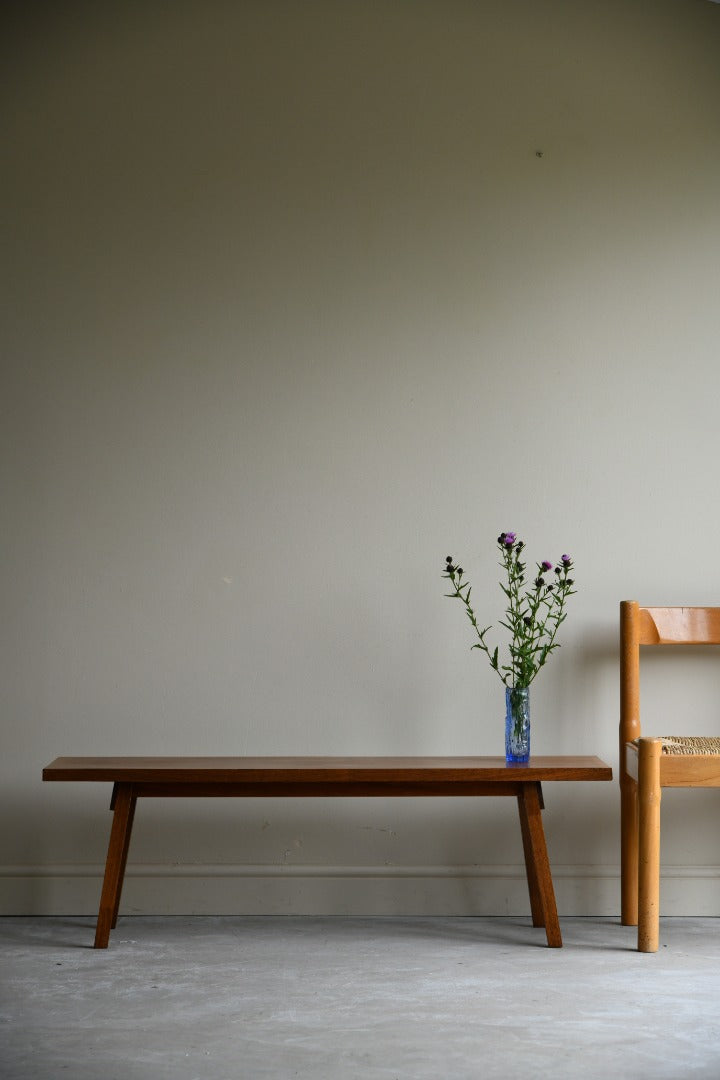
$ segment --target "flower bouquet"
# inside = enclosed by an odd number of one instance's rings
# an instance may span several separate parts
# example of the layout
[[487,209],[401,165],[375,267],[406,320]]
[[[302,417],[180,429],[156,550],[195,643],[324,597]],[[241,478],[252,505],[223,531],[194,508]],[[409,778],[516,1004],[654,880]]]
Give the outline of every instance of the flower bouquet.
[[526,564],[523,560],[524,542],[513,532],[502,532],[496,541],[501,554],[505,580],[499,584],[508,601],[504,618],[499,622],[510,634],[508,662],[501,662],[498,645],[492,649],[485,641],[491,626],[481,629],[470,599],[472,589],[463,569],[448,555],[442,575],[450,581],[453,591],[445,595],[461,602],[478,639],[471,647],[484,652],[506,687],[506,757],[508,761],[523,762],[529,759],[529,687],[550,656],[561,645],[556,639],[559,628],[566,618],[565,606],[568,598],[575,593],[574,579],[569,575],[574,565],[570,555],[564,553],[556,563],[546,560],[537,563],[535,577],[528,581]]

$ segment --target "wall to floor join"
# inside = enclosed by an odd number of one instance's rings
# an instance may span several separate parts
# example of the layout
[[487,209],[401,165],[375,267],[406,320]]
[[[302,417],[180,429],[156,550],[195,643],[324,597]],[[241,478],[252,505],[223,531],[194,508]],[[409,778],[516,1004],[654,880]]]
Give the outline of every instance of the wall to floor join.
[[[529,900],[524,865],[386,867],[335,866],[331,867],[200,865],[129,865],[121,901],[121,915],[326,915],[399,916],[404,915],[529,916]],[[40,868],[4,867],[1,874],[4,913],[38,915],[87,915],[93,922],[97,915],[103,872],[103,866],[50,864]],[[619,917],[620,874],[614,866],[552,865],[553,882],[559,916]],[[716,915],[720,873],[716,866],[675,866],[664,869],[661,882],[662,910],[665,917],[687,914],[689,886],[695,915]]]

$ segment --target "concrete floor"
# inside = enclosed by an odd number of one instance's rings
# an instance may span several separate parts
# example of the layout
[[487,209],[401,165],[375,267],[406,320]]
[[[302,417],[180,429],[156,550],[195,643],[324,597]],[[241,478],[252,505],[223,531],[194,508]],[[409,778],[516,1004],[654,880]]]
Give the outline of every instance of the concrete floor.
[[92,918],[0,918],[0,1075],[3,1080],[238,1080],[301,1078],[305,1080],[475,1080],[673,1078],[720,1078],[720,919],[663,919],[659,954],[641,955],[634,951],[634,931],[608,919],[561,919],[565,948],[551,951],[527,919],[236,917],[232,918],[121,918],[107,951],[92,950]]

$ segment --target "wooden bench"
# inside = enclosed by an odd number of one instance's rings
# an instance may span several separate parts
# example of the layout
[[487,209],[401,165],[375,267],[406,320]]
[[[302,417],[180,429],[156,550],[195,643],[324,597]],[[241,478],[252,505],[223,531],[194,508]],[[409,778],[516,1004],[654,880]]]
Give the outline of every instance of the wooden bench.
[[43,781],[102,781],[114,784],[111,802],[113,816],[94,944],[95,948],[107,948],[111,929],[116,925],[136,803],[139,797],[261,797],[512,796],[517,798],[533,925],[545,928],[548,947],[561,947],[562,942],[541,814],[543,808],[542,781],[611,781],[612,769],[597,757],[533,757],[528,764],[510,765],[498,757],[59,757],[43,770]]

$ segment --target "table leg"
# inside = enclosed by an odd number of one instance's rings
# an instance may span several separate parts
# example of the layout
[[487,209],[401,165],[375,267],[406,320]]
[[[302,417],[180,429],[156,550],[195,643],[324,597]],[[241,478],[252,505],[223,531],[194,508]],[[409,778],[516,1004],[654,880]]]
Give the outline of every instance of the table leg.
[[518,801],[523,847],[533,923],[533,927],[544,927],[545,924],[539,883],[533,854],[527,814],[525,808],[523,796],[519,794]]
[[539,782],[524,783],[521,792],[518,796],[518,804],[533,922],[533,926],[545,926],[548,947],[562,947],[562,940],[541,814],[543,807],[541,786]]
[[131,799],[120,866],[119,878],[116,890],[111,929],[116,927],[125,873],[136,806],[137,798],[133,795]]
[[95,948],[107,948],[111,929],[115,926],[124,876],[136,799],[133,793],[132,784],[119,783],[114,786],[111,808],[114,812],[108,849],[94,945]]

